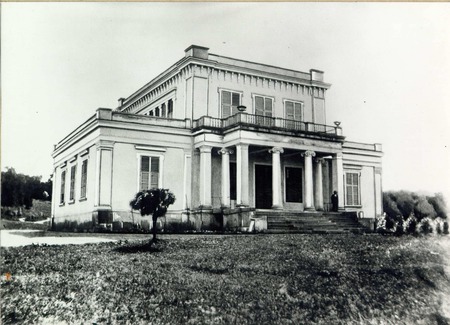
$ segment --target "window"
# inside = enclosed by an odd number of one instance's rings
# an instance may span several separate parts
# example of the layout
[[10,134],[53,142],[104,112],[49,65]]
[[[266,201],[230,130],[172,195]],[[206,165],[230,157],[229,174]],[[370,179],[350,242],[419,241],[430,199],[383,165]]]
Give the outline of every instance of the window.
[[239,93],[228,91],[222,91],[221,94],[221,102],[222,118],[226,118],[237,113],[238,112],[237,108],[240,104],[241,98],[241,94]]
[[70,189],[69,200],[72,201],[74,200],[75,194],[75,183],[76,169],[76,165],[75,165],[71,167],[70,182]]
[[60,204],[64,204],[65,200],[65,184],[66,172],[64,169],[61,174],[61,180],[60,197]]
[[153,110],[149,112],[149,116],[154,116],[154,111]]
[[157,107],[155,109],[155,116],[159,117],[160,115],[160,109],[161,108]]
[[162,117],[166,117],[166,105],[164,102],[161,107],[161,115]]
[[86,198],[86,194],[87,178],[87,171],[88,161],[87,159],[82,162],[81,173],[81,180],[80,197],[81,199]]
[[173,116],[173,101],[171,98],[168,102],[168,112],[167,116],[168,118],[172,118]]
[[360,198],[359,183],[360,174],[356,172],[347,172],[345,175],[345,187],[346,191],[345,195],[346,201],[346,205],[351,206],[356,206],[360,205],[360,201],[359,196]]
[[263,116],[272,117],[272,115],[273,99],[268,97],[259,96],[255,96],[254,98],[255,102],[255,114]]
[[302,121],[303,119],[303,109],[302,104],[301,102],[285,101],[285,118],[289,120],[293,120]]
[[286,202],[302,203],[303,194],[302,191],[302,168],[286,167],[285,170]]
[[140,161],[140,169],[139,190],[141,191],[146,190],[152,188],[156,188],[160,187],[159,181],[160,165],[160,157],[141,156]]

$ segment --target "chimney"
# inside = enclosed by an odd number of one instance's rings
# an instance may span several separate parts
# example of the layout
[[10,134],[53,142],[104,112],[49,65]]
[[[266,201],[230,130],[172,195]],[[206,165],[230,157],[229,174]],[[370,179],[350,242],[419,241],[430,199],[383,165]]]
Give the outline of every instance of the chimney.
[[311,81],[318,81],[323,82],[324,72],[319,70],[314,69],[310,69]]
[[118,101],[119,107],[122,107],[123,105],[124,100],[125,102],[125,98],[119,98]]
[[209,48],[204,47],[195,45],[192,45],[186,49],[185,52],[185,57],[193,57],[203,59],[208,59],[208,54]]

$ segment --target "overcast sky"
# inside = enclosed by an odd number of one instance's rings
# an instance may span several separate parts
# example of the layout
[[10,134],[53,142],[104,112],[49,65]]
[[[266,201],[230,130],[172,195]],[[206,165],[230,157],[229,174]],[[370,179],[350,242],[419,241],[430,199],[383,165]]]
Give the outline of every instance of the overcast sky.
[[383,190],[400,190],[443,192],[450,199],[450,6],[446,3],[53,3],[1,3],[1,83],[2,107],[1,150],[2,170],[10,165],[19,172],[31,175],[42,175],[45,181],[52,172],[52,146],[92,115],[98,107],[116,108],[119,97],[126,97],[184,56],[184,49],[193,44],[209,47],[211,53],[303,71],[313,68],[325,71],[325,81],[333,85],[327,93],[327,125],[338,119],[348,140],[383,144]]

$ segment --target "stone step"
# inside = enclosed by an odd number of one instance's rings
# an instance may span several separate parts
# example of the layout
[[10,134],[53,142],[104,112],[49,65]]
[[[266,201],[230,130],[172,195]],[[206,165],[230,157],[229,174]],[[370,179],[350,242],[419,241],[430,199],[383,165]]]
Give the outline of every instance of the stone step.
[[287,232],[288,233],[321,233],[325,234],[338,233],[346,233],[350,232],[355,233],[360,233],[365,232],[365,228],[358,222],[355,213],[319,212],[307,212],[291,211],[287,212],[283,211],[257,211],[256,215],[267,216],[268,232],[279,233]]

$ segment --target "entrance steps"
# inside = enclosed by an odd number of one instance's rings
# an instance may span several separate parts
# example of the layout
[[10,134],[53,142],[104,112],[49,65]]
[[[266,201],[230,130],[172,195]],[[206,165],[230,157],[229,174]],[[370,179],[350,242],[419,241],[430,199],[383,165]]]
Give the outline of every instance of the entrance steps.
[[256,210],[256,216],[267,216],[267,232],[272,233],[356,233],[362,233],[367,232],[367,229],[362,225],[358,221],[356,213],[348,212],[339,213],[335,212],[314,212],[292,211],[260,210]]

